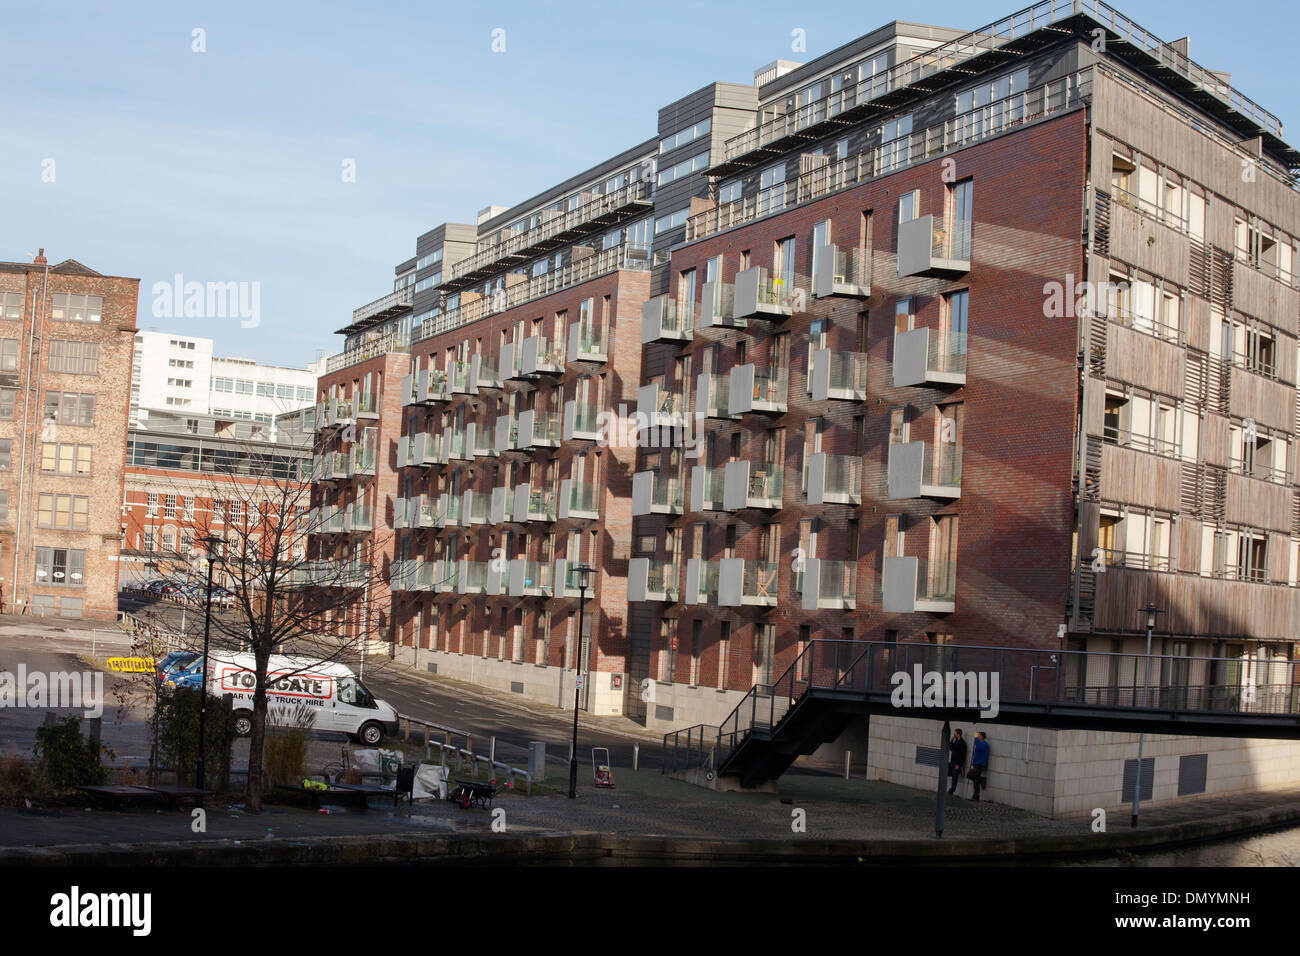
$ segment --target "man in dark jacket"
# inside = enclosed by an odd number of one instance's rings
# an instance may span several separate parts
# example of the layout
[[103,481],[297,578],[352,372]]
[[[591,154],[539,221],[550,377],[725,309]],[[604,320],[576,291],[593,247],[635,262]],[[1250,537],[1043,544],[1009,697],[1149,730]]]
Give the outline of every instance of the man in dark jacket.
[[989,745],[983,731],[977,733],[972,752],[972,763],[969,775],[973,788],[973,800],[978,802],[981,788],[987,786],[987,778],[989,754]]
[[950,743],[949,760],[949,772],[951,784],[949,791],[949,795],[955,795],[956,787],[964,768],[967,755],[967,745],[963,738],[961,729],[957,729]]

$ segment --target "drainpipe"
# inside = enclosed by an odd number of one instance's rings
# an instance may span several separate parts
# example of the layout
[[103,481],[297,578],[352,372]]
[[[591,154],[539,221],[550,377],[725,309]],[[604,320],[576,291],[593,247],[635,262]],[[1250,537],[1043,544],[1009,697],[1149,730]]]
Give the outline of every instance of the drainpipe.
[[[30,501],[23,507],[25,490],[29,500],[31,491],[27,481],[27,457],[29,438],[33,446],[33,466],[35,457],[34,453],[35,431],[30,425],[33,385],[35,385],[39,399],[39,362],[35,362],[37,314],[42,318],[42,342],[45,301],[48,283],[48,263],[42,246],[33,262],[44,266],[41,296],[38,307],[29,324],[29,352],[24,402],[23,431],[20,466],[20,482],[16,504],[22,513],[22,518],[16,523],[14,549],[13,606],[18,613],[21,606],[20,589],[20,559],[24,526],[30,529]],[[28,589],[30,595],[30,583]]]

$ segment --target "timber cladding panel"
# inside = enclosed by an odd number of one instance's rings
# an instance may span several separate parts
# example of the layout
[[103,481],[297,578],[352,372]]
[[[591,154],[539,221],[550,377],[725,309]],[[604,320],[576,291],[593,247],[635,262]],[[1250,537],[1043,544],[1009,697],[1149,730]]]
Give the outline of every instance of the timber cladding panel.
[[1227,485],[1226,520],[1230,523],[1283,532],[1288,531],[1291,523],[1291,510],[1292,489],[1286,486],[1238,474],[1229,474]]
[[1189,245],[1187,238],[1177,231],[1150,217],[1145,216],[1116,200],[1111,204],[1110,249],[1111,255],[1144,271],[1165,277],[1185,288],[1188,281]]
[[1295,390],[1288,386],[1235,367],[1231,369],[1230,402],[1229,408],[1232,415],[1244,419],[1253,419],[1257,424],[1289,432],[1293,429],[1293,407],[1295,399]]
[[1105,572],[1096,576],[1097,597],[1095,629],[1133,632],[1137,624],[1135,610],[1151,602],[1167,610],[1160,623],[1162,630],[1206,638],[1242,638],[1246,636],[1261,640],[1294,640],[1296,621],[1300,619],[1300,590],[1207,577],[1151,572],[1109,566]]
[[1105,444],[1102,450],[1102,494],[1108,500],[1125,502],[1177,513],[1180,509],[1181,465],[1179,461],[1113,445]]
[[1181,399],[1185,388],[1186,351],[1175,344],[1113,323],[1107,325],[1107,373],[1111,377]]

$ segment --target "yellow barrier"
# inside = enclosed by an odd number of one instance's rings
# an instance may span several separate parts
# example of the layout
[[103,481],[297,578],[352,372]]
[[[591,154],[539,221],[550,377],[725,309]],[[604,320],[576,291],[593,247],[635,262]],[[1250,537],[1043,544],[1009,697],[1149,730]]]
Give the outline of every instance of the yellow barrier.
[[148,658],[108,658],[107,663],[111,671],[119,672],[135,672],[144,673],[153,672],[156,668],[155,660]]

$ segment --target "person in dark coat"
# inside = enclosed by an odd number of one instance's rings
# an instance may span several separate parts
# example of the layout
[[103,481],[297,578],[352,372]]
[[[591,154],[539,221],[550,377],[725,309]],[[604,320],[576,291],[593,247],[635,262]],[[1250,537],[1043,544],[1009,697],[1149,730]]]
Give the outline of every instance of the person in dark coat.
[[961,729],[957,729],[950,743],[949,760],[949,772],[951,783],[949,791],[949,795],[955,795],[956,787],[964,768],[967,755],[967,745],[963,738]]
[[989,753],[989,745],[985,733],[981,731],[977,733],[972,752],[972,764],[968,775],[973,787],[973,800],[978,802],[981,788],[987,787],[987,780]]

